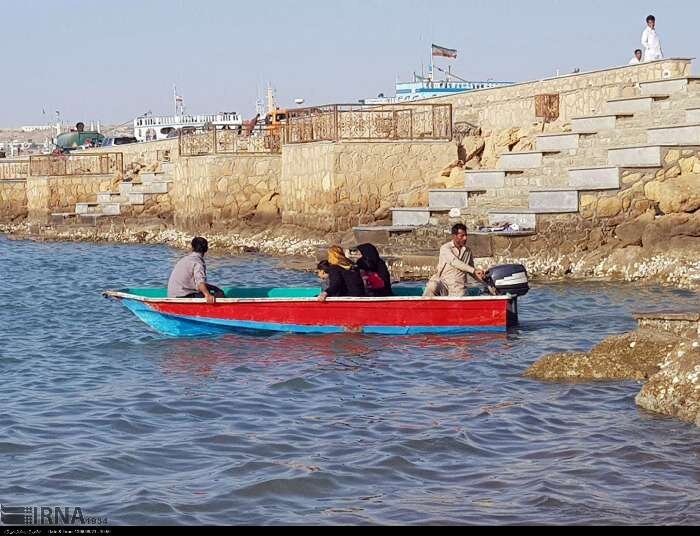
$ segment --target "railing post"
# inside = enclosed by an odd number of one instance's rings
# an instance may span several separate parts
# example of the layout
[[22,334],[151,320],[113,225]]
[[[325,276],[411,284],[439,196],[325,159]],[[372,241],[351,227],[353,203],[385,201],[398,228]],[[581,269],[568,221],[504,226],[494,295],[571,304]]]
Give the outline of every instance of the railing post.
[[339,106],[335,104],[334,109],[334,141],[339,142],[340,140],[340,136],[339,113]]
[[213,150],[214,154],[218,154],[217,132],[215,125],[212,131],[213,145]]
[[431,105],[432,125],[432,133],[431,137],[436,140],[436,134],[435,115],[435,106]]

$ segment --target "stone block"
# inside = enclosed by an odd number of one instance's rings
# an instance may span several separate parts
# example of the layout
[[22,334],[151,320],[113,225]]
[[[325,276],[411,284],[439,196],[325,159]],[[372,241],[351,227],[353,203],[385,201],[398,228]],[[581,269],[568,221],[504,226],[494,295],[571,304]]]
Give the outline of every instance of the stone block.
[[555,213],[578,212],[579,206],[579,198],[578,191],[574,190],[565,191],[565,190],[536,191],[532,190],[529,196],[529,208],[535,211],[545,213]]
[[568,185],[573,188],[579,190],[593,190],[616,189],[620,188],[620,169],[617,167],[603,167],[601,168],[589,168],[569,169],[568,174],[569,180]]
[[650,144],[669,145],[700,145],[700,125],[686,125],[682,126],[678,126],[659,128],[652,128],[647,130],[648,141]]
[[624,167],[660,167],[662,162],[662,147],[658,146],[645,146],[643,147],[635,147],[615,149],[608,150],[608,164],[611,166]]

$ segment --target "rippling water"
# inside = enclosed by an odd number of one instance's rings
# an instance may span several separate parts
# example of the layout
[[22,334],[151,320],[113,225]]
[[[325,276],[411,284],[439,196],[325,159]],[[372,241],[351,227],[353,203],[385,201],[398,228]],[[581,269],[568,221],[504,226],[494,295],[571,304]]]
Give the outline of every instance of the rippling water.
[[[521,378],[522,372],[544,352],[590,348],[607,335],[633,329],[632,310],[697,306],[697,293],[609,284],[539,285],[521,303],[521,327],[508,335],[393,337],[267,335],[178,340],[158,336],[119,305],[101,298],[101,290],[129,286],[162,286],[179,252],[163,247],[12,242],[0,237],[0,333],[3,343],[0,349],[0,504],[81,506],[86,516],[107,517],[112,524],[357,523],[700,523],[700,431],[695,427],[642,412],[633,403],[640,386],[633,382],[586,385],[543,384]],[[311,275],[278,269],[274,260],[252,256],[208,259],[212,282],[236,285],[292,285],[313,283]]]

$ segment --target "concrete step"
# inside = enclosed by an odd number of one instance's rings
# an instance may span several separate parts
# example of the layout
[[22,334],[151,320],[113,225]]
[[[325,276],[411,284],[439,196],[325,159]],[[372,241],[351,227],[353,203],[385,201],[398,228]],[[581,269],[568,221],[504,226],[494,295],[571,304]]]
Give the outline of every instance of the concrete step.
[[672,145],[700,145],[700,124],[685,125],[665,127],[658,127],[647,129],[649,144]]
[[659,80],[640,83],[640,90],[642,95],[654,95],[665,94],[669,95],[677,93],[686,92],[689,86],[699,79],[698,78],[692,77],[685,77],[683,78],[679,78]]
[[96,212],[95,213],[79,214],[77,216],[79,222],[88,224],[92,225],[96,225],[99,219],[109,218],[116,216],[116,214]]
[[520,227],[520,231],[525,231],[536,230],[537,224],[537,216],[551,214],[568,214],[578,212],[578,207],[575,211],[568,207],[553,207],[549,209],[534,209],[530,208],[524,209],[502,209],[489,211],[488,216],[489,225],[494,225],[506,222],[512,224],[516,224]]
[[167,174],[168,173],[172,173],[170,172],[174,171],[175,164],[171,162],[161,162],[160,165],[160,171]]
[[58,213],[52,213],[50,217],[50,222],[53,224],[59,224],[68,222],[75,219],[77,215],[75,212],[62,212]]
[[102,192],[97,194],[97,203],[124,203],[128,201],[127,196],[120,193],[108,192]]
[[430,224],[431,218],[439,214],[445,214],[450,212],[456,207],[413,207],[409,208],[392,208],[392,226],[424,226]]
[[574,189],[545,188],[541,189],[531,189],[529,196],[529,208],[536,211],[549,213],[552,212],[558,213],[563,212],[578,212],[579,206],[579,200],[578,191]]
[[463,208],[467,208],[470,194],[477,192],[483,192],[483,189],[463,188],[465,189],[437,189],[429,190],[429,207],[442,207]]
[[168,193],[172,181],[159,181],[155,182],[151,182],[142,184],[136,183],[121,183],[119,186],[119,190],[122,195],[126,195],[130,193],[159,194],[163,194]]
[[524,230],[536,230],[536,215],[537,213],[529,209],[504,209],[502,210],[496,210],[488,212],[488,217],[489,225],[496,225],[502,223],[507,223],[519,225],[521,231]]
[[633,114],[639,112],[650,112],[655,101],[667,99],[669,95],[649,95],[647,96],[641,96],[626,98],[611,99],[607,101],[607,110],[609,114]]
[[131,192],[127,194],[127,200],[128,204],[133,205],[144,205],[148,194]]
[[664,147],[657,145],[631,147],[608,149],[608,163],[610,166],[634,168],[653,168],[662,167]]
[[576,133],[566,132],[568,133],[547,134],[536,136],[536,147],[538,151],[547,152],[557,152],[578,149],[580,136],[584,134],[592,134],[596,132],[588,132],[584,133],[580,132]]
[[501,188],[505,186],[505,182],[506,172],[498,170],[481,170],[477,171],[469,171],[465,172],[465,188],[482,188],[486,190]]
[[569,186],[577,190],[593,190],[616,189],[620,188],[620,169],[617,167],[590,167],[586,168],[572,168],[568,170]]
[[146,173],[139,173],[138,177],[141,183],[145,184],[153,182],[158,182],[167,181],[166,174],[162,172],[150,172]]
[[700,108],[689,108],[686,112],[686,122],[689,124],[696,124],[700,123]]
[[119,203],[77,203],[75,207],[75,211],[77,215],[94,214],[117,215],[121,213]]
[[412,233],[416,227],[414,226],[395,226],[360,226],[353,228],[353,233],[357,244],[370,243],[377,245],[382,244],[388,244],[391,237]]
[[[545,152],[541,151],[533,151],[529,152],[522,152],[504,153],[499,156],[498,169],[504,171],[517,171],[540,168],[543,164],[543,157]],[[560,151],[545,151],[548,153],[557,153]]]
[[631,113],[625,114],[615,114],[591,116],[587,116],[572,118],[571,123],[572,132],[585,133],[597,133],[606,130],[614,130],[617,126],[617,118],[630,118],[635,116]]

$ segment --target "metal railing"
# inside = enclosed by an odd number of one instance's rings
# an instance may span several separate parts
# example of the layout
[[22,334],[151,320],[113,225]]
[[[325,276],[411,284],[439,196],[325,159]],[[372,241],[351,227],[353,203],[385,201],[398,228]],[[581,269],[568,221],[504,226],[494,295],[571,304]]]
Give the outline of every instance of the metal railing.
[[201,133],[181,133],[179,139],[179,156],[202,156],[220,154],[276,154],[281,152],[281,128],[256,126],[252,131],[244,127],[229,129],[214,129]]
[[0,180],[17,179],[26,179],[29,174],[29,163],[28,159],[23,161],[0,161]]
[[57,176],[80,175],[98,175],[118,173],[123,173],[123,153],[97,153],[92,154],[48,155],[34,156],[30,157],[29,166],[29,176]]
[[396,105],[332,105],[290,110],[285,128],[284,143],[294,144],[321,141],[396,141],[437,140],[450,141],[452,137],[452,104],[409,104]]

